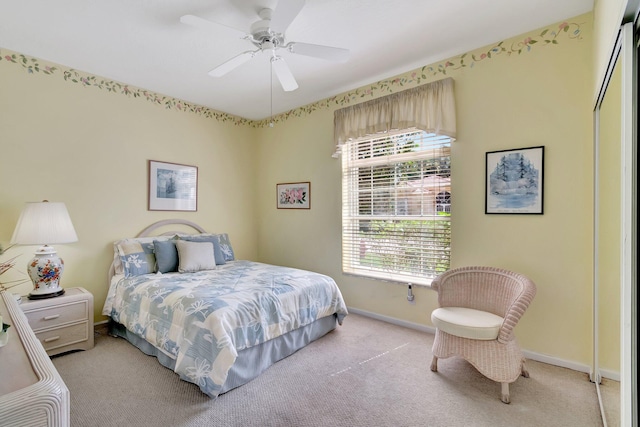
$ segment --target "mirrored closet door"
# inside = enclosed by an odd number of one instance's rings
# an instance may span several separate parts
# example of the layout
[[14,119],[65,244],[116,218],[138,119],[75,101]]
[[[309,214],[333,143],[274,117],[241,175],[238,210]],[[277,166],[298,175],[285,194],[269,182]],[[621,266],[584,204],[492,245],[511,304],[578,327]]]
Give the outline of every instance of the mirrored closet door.
[[637,418],[636,385],[636,285],[636,197],[636,156],[637,138],[636,134],[637,112],[637,48],[634,23],[622,26],[595,111],[595,201],[594,224],[595,231],[594,310],[594,365],[592,379],[595,383],[605,426],[631,425],[635,412]]

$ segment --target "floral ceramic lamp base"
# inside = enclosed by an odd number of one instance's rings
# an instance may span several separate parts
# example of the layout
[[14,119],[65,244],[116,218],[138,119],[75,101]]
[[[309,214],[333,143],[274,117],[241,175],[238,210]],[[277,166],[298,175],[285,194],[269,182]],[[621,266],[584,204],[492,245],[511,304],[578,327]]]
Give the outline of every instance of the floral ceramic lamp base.
[[65,292],[59,285],[60,277],[64,269],[64,263],[62,259],[58,257],[54,248],[50,246],[46,245],[41,247],[36,251],[35,256],[28,264],[28,273],[34,285],[34,289],[29,295],[29,299],[38,299],[49,298],[61,295]]

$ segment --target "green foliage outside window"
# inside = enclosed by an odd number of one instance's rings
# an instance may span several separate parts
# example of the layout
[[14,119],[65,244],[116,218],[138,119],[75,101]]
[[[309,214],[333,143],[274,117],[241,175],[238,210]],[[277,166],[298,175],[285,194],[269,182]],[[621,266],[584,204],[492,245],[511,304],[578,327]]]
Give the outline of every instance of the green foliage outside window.
[[450,213],[442,212],[438,214],[447,218],[435,220],[418,221],[414,220],[395,220],[391,221],[379,220],[367,221],[367,226],[361,227],[360,238],[361,245],[360,258],[360,265],[384,271],[403,271],[417,276],[432,277],[449,269],[450,257],[451,228],[449,219]]

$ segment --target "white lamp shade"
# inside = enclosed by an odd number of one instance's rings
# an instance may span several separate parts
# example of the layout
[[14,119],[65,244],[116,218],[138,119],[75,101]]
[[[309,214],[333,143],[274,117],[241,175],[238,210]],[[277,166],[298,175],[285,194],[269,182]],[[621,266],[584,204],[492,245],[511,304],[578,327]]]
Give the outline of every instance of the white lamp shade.
[[79,241],[66,207],[64,203],[43,201],[44,202],[28,202],[23,209],[10,242],[23,245],[40,245],[69,243]]

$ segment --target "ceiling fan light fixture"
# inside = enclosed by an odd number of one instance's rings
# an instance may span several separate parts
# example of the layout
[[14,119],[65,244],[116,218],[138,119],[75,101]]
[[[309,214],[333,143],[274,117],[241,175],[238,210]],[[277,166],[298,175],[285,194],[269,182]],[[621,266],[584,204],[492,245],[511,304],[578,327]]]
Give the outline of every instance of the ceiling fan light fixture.
[[233,30],[233,34],[241,33],[243,39],[253,44],[258,50],[244,52],[231,58],[211,70],[208,74],[213,77],[221,77],[251,59],[259,52],[271,53],[271,69],[277,76],[285,92],[298,89],[298,85],[291,71],[283,58],[275,54],[279,48],[286,49],[291,53],[335,61],[344,62],[349,58],[349,50],[327,46],[293,42],[285,44],[285,32],[304,7],[305,0],[278,0],[275,9],[265,8],[258,12],[259,20],[251,24],[249,33],[245,33],[227,25],[211,21],[192,15],[185,15],[180,18],[181,23],[205,29],[216,28],[220,29]]
[[[252,37],[252,41],[256,44],[266,39],[272,38],[273,34],[270,28],[271,24],[270,15],[271,12],[270,9],[263,9],[260,13],[261,20],[253,23],[250,28],[250,33]],[[269,12],[268,14],[265,14],[265,10]],[[269,16],[268,18],[264,18],[263,16]]]
[[277,38],[272,40],[264,40],[264,41],[260,43],[259,47],[263,52],[267,51],[271,51],[274,52],[274,56],[275,55],[275,51],[279,46]]

